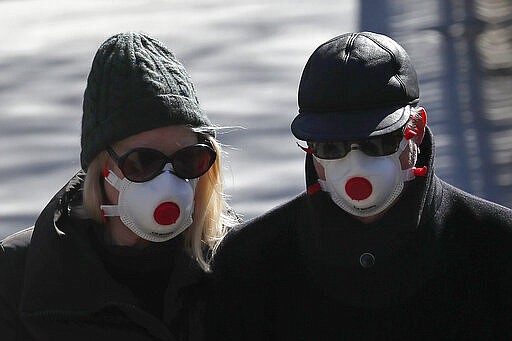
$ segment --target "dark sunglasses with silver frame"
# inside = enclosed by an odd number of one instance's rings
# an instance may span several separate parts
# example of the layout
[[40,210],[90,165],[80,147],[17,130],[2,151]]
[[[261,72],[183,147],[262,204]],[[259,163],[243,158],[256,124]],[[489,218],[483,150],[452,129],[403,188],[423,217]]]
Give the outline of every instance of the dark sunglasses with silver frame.
[[352,149],[352,145],[357,145],[359,150],[369,156],[375,157],[391,155],[397,151],[403,138],[406,125],[390,133],[361,139],[349,139],[340,141],[326,142],[307,141],[309,151],[318,158],[330,160],[335,159],[340,159],[346,156]]

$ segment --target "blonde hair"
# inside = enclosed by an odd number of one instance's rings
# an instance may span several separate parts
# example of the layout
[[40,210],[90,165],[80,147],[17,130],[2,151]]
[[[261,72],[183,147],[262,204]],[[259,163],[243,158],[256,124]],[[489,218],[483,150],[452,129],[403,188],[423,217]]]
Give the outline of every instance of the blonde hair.
[[[208,272],[210,268],[209,263],[222,239],[228,230],[238,222],[234,212],[230,209],[223,191],[222,166],[221,158],[222,152],[221,146],[211,135],[205,135],[217,153],[217,158],[207,173],[200,177],[195,191],[195,206],[193,216],[193,223],[183,232],[184,240],[184,247],[192,256],[203,270]],[[90,218],[100,223],[105,223],[100,207],[103,202],[103,192],[102,183],[104,166],[109,158],[105,150],[96,156],[87,169],[84,186],[84,205]]]

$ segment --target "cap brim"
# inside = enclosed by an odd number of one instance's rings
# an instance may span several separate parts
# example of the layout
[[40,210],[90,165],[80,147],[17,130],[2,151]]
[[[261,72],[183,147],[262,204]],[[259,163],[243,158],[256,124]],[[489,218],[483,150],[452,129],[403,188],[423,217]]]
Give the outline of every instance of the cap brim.
[[335,141],[349,139],[365,138],[371,136],[376,136],[386,134],[395,131],[404,125],[408,120],[410,116],[410,105],[383,108],[341,112],[314,113],[305,111],[296,116],[291,125],[291,129],[293,134],[297,139],[305,141]]

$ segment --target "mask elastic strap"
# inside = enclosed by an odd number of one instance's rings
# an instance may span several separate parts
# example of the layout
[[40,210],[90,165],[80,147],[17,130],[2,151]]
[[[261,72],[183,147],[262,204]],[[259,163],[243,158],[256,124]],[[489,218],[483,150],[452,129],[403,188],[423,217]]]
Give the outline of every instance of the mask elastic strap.
[[399,147],[397,151],[399,155],[404,151],[407,146],[409,142],[409,140],[404,137],[403,139],[402,137],[401,143],[400,141]]
[[317,192],[322,190],[322,187],[320,183],[318,182],[315,183],[311,185],[312,186],[307,187],[307,193],[308,195],[312,195],[316,193]]
[[119,191],[121,188],[121,181],[122,181],[115,173],[110,170],[106,168],[105,168],[103,172],[103,175],[106,181],[115,188]]
[[414,171],[414,167],[409,168],[404,170],[402,170],[402,177],[404,182],[410,181],[414,179],[415,177]]
[[320,187],[321,190],[325,192],[330,192],[328,186],[327,182],[325,180],[319,179],[318,178],[318,183]]
[[100,206],[103,216],[106,217],[120,216],[119,210],[117,205],[102,205]]
[[[121,181],[117,175],[109,169],[105,168],[103,172],[104,177],[107,182],[119,191],[121,187]],[[107,217],[120,216],[118,205],[100,205],[101,211],[104,218]]]
[[297,146],[302,149],[302,150],[308,154],[313,154],[313,150],[310,148],[302,146],[297,142],[296,141]]
[[412,180],[416,177],[425,177],[427,173],[428,168],[425,166],[421,168],[412,167],[404,170],[402,170],[403,176],[403,181],[408,181]]

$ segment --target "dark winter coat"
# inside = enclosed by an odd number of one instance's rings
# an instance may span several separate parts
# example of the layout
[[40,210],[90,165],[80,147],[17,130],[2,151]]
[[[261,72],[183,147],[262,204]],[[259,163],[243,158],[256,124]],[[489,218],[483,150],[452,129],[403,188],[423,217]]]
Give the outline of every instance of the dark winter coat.
[[[409,183],[400,200],[378,221],[366,225],[351,217],[334,204],[327,193],[320,191],[302,195],[235,230],[223,241],[214,261],[216,298],[211,310],[220,318],[211,325],[212,339],[221,340],[512,340],[512,214],[511,210],[468,194],[438,179],[433,172],[433,138],[429,132],[422,143],[419,164],[429,166],[428,174]],[[307,172],[310,179],[312,170],[309,158]]]
[[[81,177],[76,177],[54,197],[38,218],[35,226],[8,237],[0,243],[0,337],[1,341],[22,340],[203,340],[202,318],[204,311],[204,300],[201,296],[206,285],[206,278],[204,274],[185,252],[178,253],[174,268],[170,275],[169,285],[165,291],[163,321],[143,309],[133,293],[113,278],[107,271],[91,240],[91,230],[94,223],[88,220],[74,218],[68,214],[70,203],[81,185]],[[155,283],[147,283],[147,290],[154,290]]]

